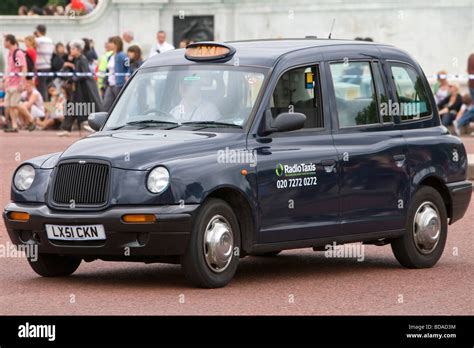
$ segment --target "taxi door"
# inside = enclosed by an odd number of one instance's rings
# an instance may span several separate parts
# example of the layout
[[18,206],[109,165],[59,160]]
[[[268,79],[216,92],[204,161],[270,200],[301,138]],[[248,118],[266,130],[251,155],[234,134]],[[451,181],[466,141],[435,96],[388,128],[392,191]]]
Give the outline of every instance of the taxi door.
[[358,56],[357,58],[335,59],[327,63],[328,73],[334,93],[331,93],[331,98],[334,129],[333,133],[334,143],[338,151],[340,162],[341,231],[342,235],[388,232],[396,233],[404,228],[409,194],[409,177],[406,164],[407,144],[397,126],[398,120],[392,109],[392,102],[387,89],[386,78],[381,60]]
[[256,243],[293,242],[337,235],[339,231],[338,176],[337,152],[333,142],[328,119],[325,115],[321,101],[325,93],[321,88],[320,67],[316,64],[293,68],[281,74],[271,87],[273,91],[270,100],[266,105],[264,117],[275,118],[278,114],[286,112],[304,113],[306,117],[304,128],[300,130],[274,133],[264,136],[249,137],[248,145],[257,155],[257,176],[259,211],[259,224]]

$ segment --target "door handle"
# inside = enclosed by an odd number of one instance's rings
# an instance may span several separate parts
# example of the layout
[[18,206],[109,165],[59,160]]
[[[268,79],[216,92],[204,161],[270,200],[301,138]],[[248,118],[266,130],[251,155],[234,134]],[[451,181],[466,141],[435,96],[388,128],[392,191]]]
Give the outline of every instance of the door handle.
[[394,155],[393,158],[395,161],[401,161],[406,159],[406,156],[403,154],[399,154],[401,155]]
[[334,166],[336,162],[334,161],[336,160],[329,159],[327,160],[322,160],[321,162],[322,166],[326,167],[327,166]]
[[404,165],[406,158],[407,157],[403,154],[399,154],[401,155],[394,155],[393,158],[396,163],[397,167],[402,167]]
[[326,159],[328,160],[323,160],[322,159],[321,164],[326,172],[326,173],[330,173],[334,171],[334,172],[336,171],[335,167],[336,163],[336,161],[332,159]]

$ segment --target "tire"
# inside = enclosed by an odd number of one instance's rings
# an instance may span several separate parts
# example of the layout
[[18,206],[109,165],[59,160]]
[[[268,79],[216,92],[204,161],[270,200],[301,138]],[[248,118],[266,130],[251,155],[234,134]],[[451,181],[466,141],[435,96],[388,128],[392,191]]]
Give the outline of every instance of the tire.
[[53,254],[38,254],[38,259],[35,261],[28,259],[29,264],[32,269],[39,275],[46,277],[63,277],[68,276],[75,272],[79,266],[82,260],[78,258],[66,256],[62,256]]
[[[391,248],[396,258],[401,265],[408,268],[429,268],[435,265],[442,255],[445,246],[447,235],[447,223],[448,219],[445,204],[439,192],[433,188],[428,186],[422,186],[415,194],[407,213],[406,230],[405,234],[401,237],[396,239],[391,242]],[[437,238],[428,238],[424,244],[419,242],[421,237],[415,237],[415,232],[419,236],[424,235],[419,232],[420,228],[415,219],[418,214],[419,218],[418,221],[424,221],[420,218],[425,214],[432,214],[431,209],[438,215],[438,224],[434,223],[433,215],[427,215],[425,221],[433,222],[434,226],[431,231],[439,231],[439,236],[436,243],[432,242]],[[439,226],[439,228],[434,227]],[[431,234],[436,235],[436,233]]]
[[252,254],[252,256],[261,257],[272,257],[276,256],[281,253],[281,250],[276,251],[268,252],[258,253]]
[[[209,288],[218,288],[227,285],[231,280],[236,272],[239,261],[239,253],[235,253],[236,248],[240,248],[240,231],[238,221],[231,207],[224,201],[220,199],[209,199],[204,202],[196,217],[188,244],[185,253],[181,258],[181,263],[183,271],[187,280],[198,287]],[[212,248],[212,243],[204,243],[205,236],[215,236],[215,241],[219,241],[219,246],[221,246],[222,252],[216,252],[215,255],[219,255],[218,260],[220,264],[214,262],[213,253],[209,250],[218,250],[218,248]],[[222,243],[223,239],[227,242]]]

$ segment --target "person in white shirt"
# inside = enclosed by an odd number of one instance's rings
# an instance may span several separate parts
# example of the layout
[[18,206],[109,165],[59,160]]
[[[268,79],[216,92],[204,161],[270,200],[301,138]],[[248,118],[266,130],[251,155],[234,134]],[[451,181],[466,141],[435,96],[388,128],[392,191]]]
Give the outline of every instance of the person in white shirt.
[[[37,72],[42,73],[49,73],[51,70],[51,59],[54,52],[55,47],[53,42],[50,38],[45,36],[46,34],[46,27],[43,25],[38,25],[34,33],[36,38],[36,48],[37,56],[35,65]],[[51,78],[47,76],[39,76],[38,79],[38,90],[41,94],[44,100],[48,99],[47,87],[49,82]]]
[[20,117],[23,119],[25,124],[29,121],[33,120],[36,124],[36,119],[40,119],[45,117],[45,110],[43,98],[39,92],[36,88],[33,80],[29,80],[26,82],[25,89],[21,95],[21,100],[20,104],[16,108]]
[[125,30],[122,35],[122,37],[124,45],[124,52],[127,52],[128,48],[132,46],[137,46],[141,48],[140,44],[135,41],[134,39],[134,35],[133,31],[129,30]]
[[173,45],[169,44],[166,40],[166,34],[164,31],[160,30],[157,34],[157,42],[155,46],[151,49],[149,56],[149,58],[157,54],[163,53],[167,51],[174,50],[175,48]]
[[170,113],[177,121],[182,122],[216,121],[221,117],[220,113],[214,104],[202,98],[200,78],[196,76],[192,76],[190,77],[185,77],[184,81],[180,85],[179,90],[180,88],[181,99],[180,103],[171,110]]

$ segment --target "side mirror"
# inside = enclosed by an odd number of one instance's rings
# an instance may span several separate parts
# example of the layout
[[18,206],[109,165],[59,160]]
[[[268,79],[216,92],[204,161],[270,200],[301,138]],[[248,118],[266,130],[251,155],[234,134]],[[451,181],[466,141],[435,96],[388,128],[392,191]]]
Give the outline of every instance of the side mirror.
[[89,125],[93,130],[98,131],[102,128],[106,121],[108,117],[108,113],[106,112],[98,112],[94,113],[91,113],[88,117],[88,121]]
[[268,109],[265,115],[265,126],[264,133],[269,134],[275,132],[283,132],[297,130],[303,128],[306,120],[306,116],[301,113],[291,113],[287,112],[281,113],[273,120],[271,113]]

